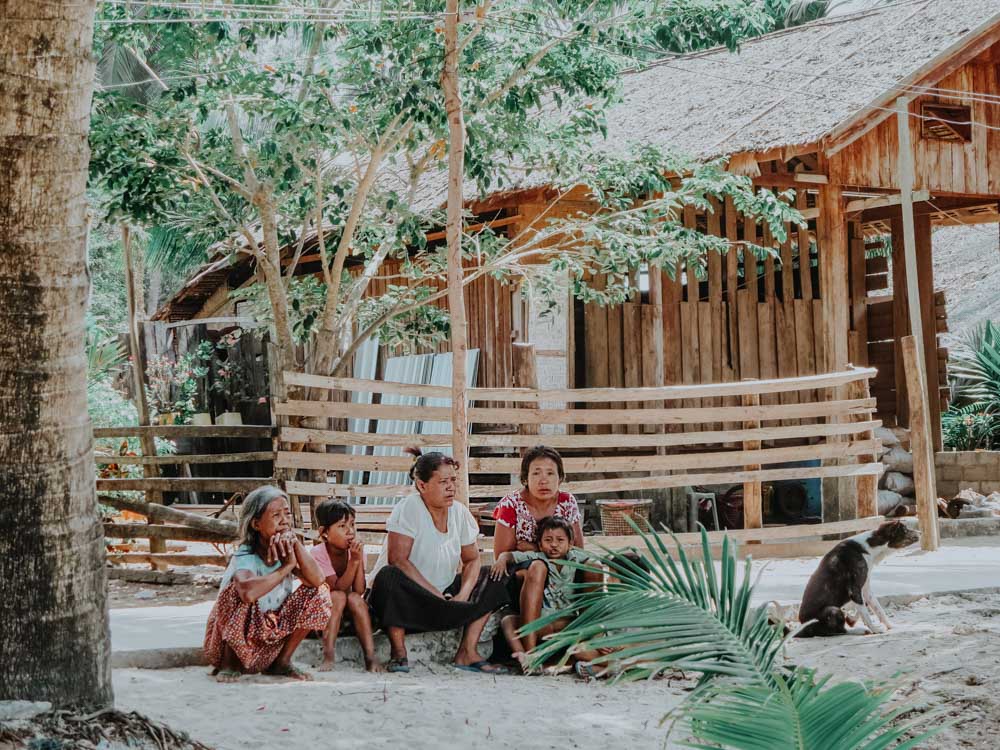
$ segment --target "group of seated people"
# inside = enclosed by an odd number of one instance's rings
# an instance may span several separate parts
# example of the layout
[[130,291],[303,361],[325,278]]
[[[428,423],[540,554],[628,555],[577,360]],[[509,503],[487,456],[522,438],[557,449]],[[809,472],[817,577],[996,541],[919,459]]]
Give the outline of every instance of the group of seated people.
[[[219,682],[231,682],[248,673],[265,673],[309,680],[311,675],[292,664],[292,655],[310,633],[323,633],[323,670],[333,668],[337,636],[348,621],[359,639],[368,671],[410,672],[405,634],[464,628],[453,666],[466,671],[494,674],[508,673],[507,667],[484,660],[478,652],[478,641],[491,614],[502,613],[501,626],[515,660],[526,670],[529,652],[540,638],[567,625],[560,619],[539,630],[521,635],[521,627],[566,606],[574,582],[595,583],[601,575],[566,565],[561,561],[584,562],[581,514],[575,497],[559,489],[564,477],[562,458],[554,449],[538,445],[526,453],[521,464],[521,489],[503,498],[495,508],[494,566],[485,568],[480,563],[478,524],[466,505],[456,501],[457,460],[442,453],[412,450],[415,460],[410,472],[416,492],[396,505],[386,523],[387,534],[369,590],[363,545],[356,535],[353,507],[340,501],[328,500],[316,507],[317,543],[307,547],[293,531],[288,497],[277,487],[265,486],[250,493],[242,504],[239,526],[240,543],[229,563],[207,625],[204,651]],[[390,659],[384,666],[376,656],[374,634],[376,625],[384,630],[390,642]]]

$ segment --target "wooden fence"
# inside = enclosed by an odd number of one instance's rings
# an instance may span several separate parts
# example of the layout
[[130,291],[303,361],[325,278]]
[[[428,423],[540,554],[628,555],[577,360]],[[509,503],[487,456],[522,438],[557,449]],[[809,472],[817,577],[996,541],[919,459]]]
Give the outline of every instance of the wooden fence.
[[[510,481],[519,473],[520,449],[544,442],[565,452],[566,490],[579,495],[612,495],[617,492],[734,483],[744,483],[746,528],[755,530],[763,525],[760,483],[787,479],[848,478],[856,485],[857,504],[840,518],[866,519],[859,527],[871,526],[876,515],[879,442],[873,437],[875,400],[868,395],[868,381],[876,374],[874,369],[854,369],[843,372],[794,378],[645,388],[606,388],[555,390],[499,388],[469,389],[472,457],[467,460],[471,479],[470,498],[497,498],[520,486]],[[376,446],[440,446],[450,441],[449,435],[352,433],[347,431],[281,427],[275,465],[278,469],[309,469],[329,472],[336,480],[327,482],[287,481],[289,494],[307,498],[340,497],[355,500],[400,497],[413,491],[406,485],[343,482],[346,472],[407,471],[412,461],[406,456],[374,456]],[[377,401],[382,394],[408,395],[420,399],[449,399],[450,388],[335,377],[292,375],[301,387],[373,393],[375,404],[351,404],[350,398],[329,400],[292,400],[275,405],[275,414],[292,417],[400,419],[422,422],[451,422],[449,406],[381,406]],[[653,426],[647,433],[599,434],[584,432],[589,425],[620,427]],[[364,453],[300,451],[302,445],[366,448]],[[537,409],[539,401],[589,406],[611,404],[618,408]],[[551,435],[523,434],[540,425],[560,425],[567,434]],[[791,538],[831,534],[819,524]],[[476,407],[475,403],[505,403],[505,407]],[[669,431],[675,425],[692,431]]]
[[[221,426],[166,425],[94,428],[94,440],[150,437],[177,440],[178,452],[166,455],[146,455],[130,452],[94,453],[99,474],[96,483],[98,493],[142,492],[146,501],[159,504],[165,493],[186,493],[192,502],[200,495],[236,501],[238,496],[272,480],[270,476],[239,476],[236,471],[248,473],[247,469],[260,462],[272,462],[275,457],[272,442],[274,428],[270,425]],[[227,559],[220,549],[216,554],[179,554],[168,551],[168,541],[209,542],[218,545],[232,541],[232,534],[220,530],[220,525],[205,524],[202,528],[192,528],[182,515],[165,513],[161,518],[158,505],[153,505],[154,519],[145,508],[146,523],[105,523],[105,536],[110,539],[149,539],[149,551],[110,551],[107,559],[114,563],[150,563],[155,567],[197,565],[226,565]],[[242,450],[226,453],[192,453],[184,448],[198,448],[204,438],[224,438],[231,447],[233,441],[258,443],[255,450]],[[176,466],[178,476],[121,477],[125,466],[155,467],[158,474],[163,467]],[[148,503],[141,501],[139,506],[119,495],[98,494],[101,502],[124,510],[135,509]],[[198,472],[210,471],[221,476],[192,476],[192,466]],[[262,451],[259,441],[266,441],[268,448]],[[113,467],[115,476],[108,476],[107,467]],[[173,508],[191,507],[177,504]]]

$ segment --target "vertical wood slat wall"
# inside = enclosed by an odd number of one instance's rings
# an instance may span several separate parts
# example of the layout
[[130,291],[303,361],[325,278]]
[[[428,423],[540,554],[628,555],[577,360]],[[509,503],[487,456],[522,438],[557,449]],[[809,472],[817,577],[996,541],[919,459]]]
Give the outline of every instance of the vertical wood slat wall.
[[[726,255],[711,254],[700,264],[678,263],[674,271],[654,269],[650,284],[660,283],[661,306],[637,298],[623,305],[604,307],[594,304],[584,305],[584,330],[577,340],[585,346],[586,372],[576,374],[575,387],[627,387],[736,381],[751,378],[785,378],[816,374],[822,361],[822,309],[815,280],[799,266],[799,247],[812,245],[810,230],[787,226],[787,239],[782,243],[754,223],[748,222],[727,202],[699,215],[691,206],[684,210],[683,225],[729,239],[733,246]],[[775,248],[775,254],[762,261],[742,247],[743,240]],[[796,403],[799,394],[764,395],[763,404]],[[685,400],[684,406],[732,405],[721,399]],[[649,337],[650,326],[642,324],[652,316],[661,321],[657,331],[663,338]],[[662,342],[661,368],[642,365],[658,358],[655,345]],[[611,431],[611,426],[590,426],[591,431]],[[800,193],[799,208],[807,208],[804,193]],[[817,264],[817,255],[813,250],[808,268]],[[593,279],[600,289],[602,278]]]

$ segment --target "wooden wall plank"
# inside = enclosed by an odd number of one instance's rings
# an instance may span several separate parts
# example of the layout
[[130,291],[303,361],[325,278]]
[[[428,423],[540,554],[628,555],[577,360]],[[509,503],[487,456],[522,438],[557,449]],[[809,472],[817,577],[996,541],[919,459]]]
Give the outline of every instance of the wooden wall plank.
[[[761,303],[757,304],[758,316],[760,377],[767,379],[778,377],[777,357],[775,331],[775,304],[772,297],[770,302]],[[774,394],[769,394],[761,397],[761,404],[770,405],[779,403],[779,397]]]

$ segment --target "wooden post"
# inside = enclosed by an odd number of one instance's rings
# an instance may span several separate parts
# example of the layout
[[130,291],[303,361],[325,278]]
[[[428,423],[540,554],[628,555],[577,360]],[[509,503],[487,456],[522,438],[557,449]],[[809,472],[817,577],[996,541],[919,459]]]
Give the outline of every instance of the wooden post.
[[[929,330],[924,328],[921,314],[920,269],[918,263],[916,223],[913,208],[913,191],[915,179],[915,171],[910,137],[909,98],[900,96],[896,101],[899,148],[898,154],[902,220],[904,237],[905,270],[910,330],[917,348],[917,365],[921,370],[920,374],[922,409],[925,421],[914,426],[913,411],[913,394],[909,393],[911,414],[910,425],[911,433],[920,429],[930,442],[932,480],[933,476],[933,448],[940,444],[940,438],[935,440],[931,431],[931,419],[935,421],[934,429],[939,430],[939,406],[931,407],[928,400],[928,384],[934,382],[935,392],[933,396],[934,402],[938,404],[936,365],[933,380],[929,377],[928,361],[936,362],[936,346],[931,346],[932,351],[927,352],[926,338],[936,342],[936,325],[932,311]],[[924,243],[923,251],[927,254],[923,264],[926,290],[925,298],[933,311],[933,272],[930,266],[930,223],[928,218],[921,226]],[[911,374],[907,371],[907,382],[912,384]],[[936,492],[932,481],[931,492]]]
[[893,290],[892,309],[894,367],[894,382],[896,394],[896,425],[900,427],[908,427],[910,422],[909,405],[906,390],[906,376],[904,371],[902,349],[902,339],[911,332],[909,326],[907,293],[906,288],[906,260],[902,218],[900,214],[890,220],[892,248],[892,286]]
[[911,335],[903,338],[902,345],[910,405],[910,427],[918,517],[922,549],[932,551],[939,547],[939,541],[933,444],[930,436],[926,406],[922,362],[918,349],[919,338]]
[[[141,275],[136,272],[136,266],[132,252],[130,228],[123,224],[121,230],[125,270],[130,350],[134,380],[135,403],[140,427],[150,425],[150,418],[145,386],[145,366],[144,337],[140,318],[144,316],[143,289]],[[143,455],[156,456],[155,438],[151,434],[145,433],[139,438]],[[166,544],[164,539],[150,539],[150,553],[166,553]],[[146,491],[146,499],[152,503],[162,504],[163,496],[160,491]],[[143,469],[144,477],[158,477],[158,470],[155,465],[144,464]],[[166,565],[155,558],[150,558],[153,569],[164,570]]]
[[446,230],[448,261],[448,298],[453,359],[452,366],[452,453],[460,462],[456,490],[461,502],[468,504],[468,419],[466,395],[466,378],[467,328],[463,286],[462,235],[465,132],[463,108],[459,87],[458,68],[459,57],[458,42],[459,0],[446,0],[444,44],[445,56],[441,79],[447,113],[449,136],[448,185]]
[[[530,343],[514,342],[512,346],[514,370],[513,375],[513,386],[517,388],[538,388],[537,367],[537,362],[534,344]],[[518,426],[521,435],[539,435],[539,424],[523,424]],[[538,404],[534,402],[523,402],[516,406],[527,409],[538,408]],[[528,448],[524,446],[521,450],[522,457]]]
[[[759,528],[763,527],[762,506],[762,487],[760,481],[750,481],[743,484],[744,516],[744,528],[748,529]],[[742,406],[760,406],[760,396],[756,394],[743,394],[742,399]],[[761,441],[743,441],[743,450],[759,450],[761,446]],[[743,423],[744,429],[755,429],[760,427],[760,421],[748,421]],[[746,465],[743,470],[750,471],[760,471],[761,465]]]
[[928,418],[934,451],[943,450],[941,429],[940,380],[937,355],[937,327],[933,270],[932,243],[932,224],[930,214],[915,217],[917,267],[916,271],[920,295],[919,304],[922,320],[922,337],[926,378],[926,387],[928,410]]
[[[878,476],[873,475],[862,475],[855,478],[856,509],[853,518],[866,518],[878,515],[877,510]],[[869,397],[869,383],[867,379],[863,379],[851,384],[850,399],[865,399]],[[875,462],[877,456],[869,455],[857,456],[857,463]],[[861,440],[874,440],[874,432],[869,430],[854,438]],[[865,421],[870,418],[870,414],[859,414],[854,417],[855,422]]]

